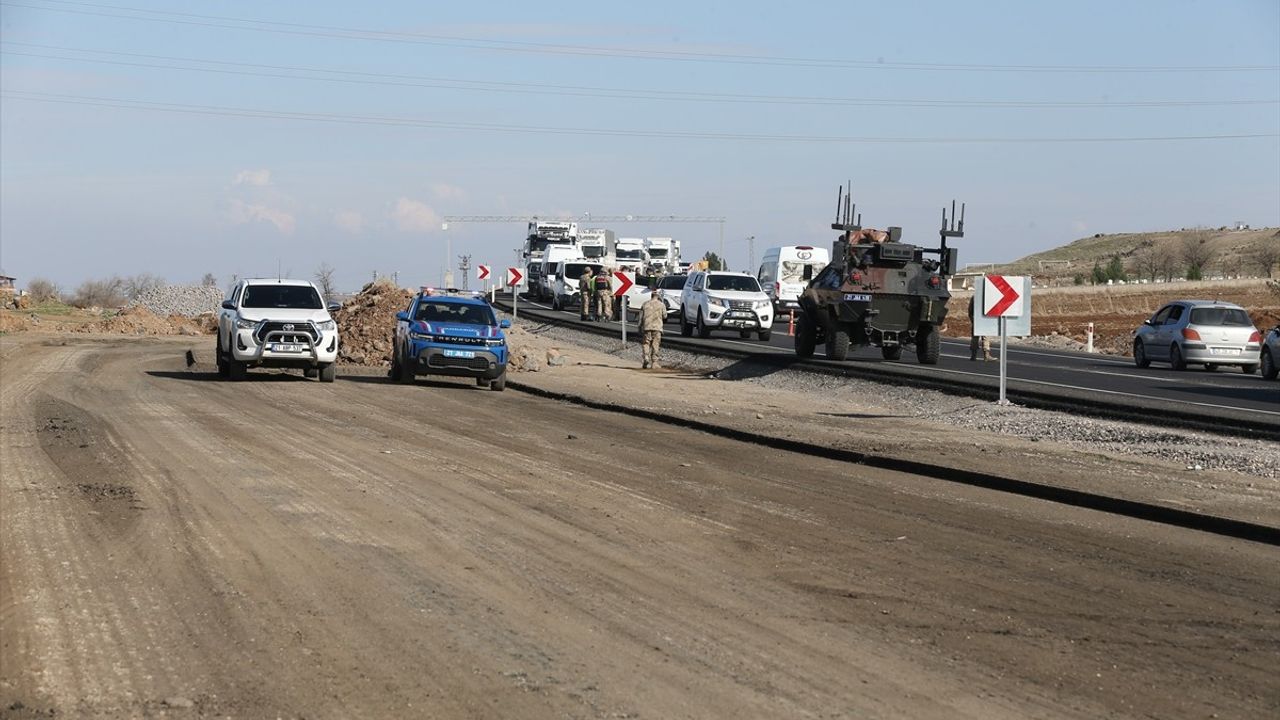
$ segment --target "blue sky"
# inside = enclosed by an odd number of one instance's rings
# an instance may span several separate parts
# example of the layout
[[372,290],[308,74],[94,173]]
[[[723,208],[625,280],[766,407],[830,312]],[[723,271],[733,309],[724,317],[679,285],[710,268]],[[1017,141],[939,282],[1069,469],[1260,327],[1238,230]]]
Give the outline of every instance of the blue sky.
[[[734,269],[747,268],[747,236],[755,236],[757,260],[767,245],[830,242],[835,187],[850,177],[866,226],[902,225],[907,240],[934,243],[941,205],[955,198],[969,204],[961,263],[1005,261],[1091,234],[1225,224],[1280,225],[1280,4],[1274,0],[1129,2],[547,3],[335,3],[0,0],[0,261],[8,275],[49,277],[68,288],[89,277],[152,272],[175,282],[285,272],[308,278],[323,261],[336,268],[340,289],[354,290],[374,273],[398,272],[404,285],[439,281],[447,243],[479,262],[507,265],[525,230],[520,224],[440,224],[449,215],[607,214],[724,216],[725,253]],[[679,236],[688,255],[719,248],[718,225],[612,225],[619,234]]]

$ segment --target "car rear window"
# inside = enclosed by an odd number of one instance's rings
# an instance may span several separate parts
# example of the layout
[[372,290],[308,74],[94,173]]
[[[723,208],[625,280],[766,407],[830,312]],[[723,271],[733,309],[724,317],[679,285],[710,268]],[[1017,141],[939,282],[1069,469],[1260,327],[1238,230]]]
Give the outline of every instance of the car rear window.
[[682,289],[686,283],[687,276],[684,275],[664,276],[659,282],[659,289]]
[[1243,327],[1253,325],[1245,310],[1238,308],[1216,307],[1192,308],[1190,319],[1190,323],[1194,325],[1219,326],[1236,326]]
[[724,275],[712,275],[708,277],[706,286],[708,290],[760,292],[760,287],[756,278],[748,276]]
[[245,290],[242,307],[251,308],[314,309],[319,309],[323,307],[320,296],[315,289],[309,286],[289,285],[249,285]]

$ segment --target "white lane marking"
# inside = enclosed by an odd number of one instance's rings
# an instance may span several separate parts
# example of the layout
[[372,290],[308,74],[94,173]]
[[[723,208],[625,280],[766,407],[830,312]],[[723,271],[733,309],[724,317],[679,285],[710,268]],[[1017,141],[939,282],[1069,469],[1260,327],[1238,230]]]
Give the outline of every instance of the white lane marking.
[[[1202,379],[1180,378],[1156,375],[1144,375],[1132,373],[1123,373],[1097,370],[1087,372],[1103,375],[1159,381],[1195,385],[1201,387],[1211,387],[1237,389],[1256,389],[1256,384],[1245,385],[1239,384],[1216,384],[1210,385],[1203,383]],[[1253,377],[1254,381],[1261,382],[1256,376],[1249,376],[1241,375],[1237,378],[1227,375],[1217,375],[1212,377],[1228,381]]]

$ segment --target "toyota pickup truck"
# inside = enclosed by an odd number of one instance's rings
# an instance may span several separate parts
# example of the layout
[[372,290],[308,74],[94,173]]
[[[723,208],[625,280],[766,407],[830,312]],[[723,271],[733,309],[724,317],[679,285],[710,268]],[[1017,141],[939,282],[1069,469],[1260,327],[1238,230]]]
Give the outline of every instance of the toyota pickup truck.
[[318,377],[321,382],[334,382],[339,340],[337,327],[329,312],[339,308],[337,303],[325,304],[317,287],[309,281],[282,279],[246,279],[238,282],[221,305],[216,344],[217,367],[220,376],[234,380],[245,379],[248,369],[256,367],[301,369],[307,377]]

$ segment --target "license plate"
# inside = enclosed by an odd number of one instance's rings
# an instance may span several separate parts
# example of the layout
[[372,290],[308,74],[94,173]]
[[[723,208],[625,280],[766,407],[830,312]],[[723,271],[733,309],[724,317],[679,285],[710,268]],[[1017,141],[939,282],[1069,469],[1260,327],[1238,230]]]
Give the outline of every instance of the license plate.
[[269,349],[275,352],[300,352],[303,350],[303,346],[298,344],[276,343],[271,345]]
[[844,295],[844,299],[847,301],[851,301],[870,302],[872,297],[868,294],[855,294],[849,293]]
[[1216,355],[1238,355],[1242,352],[1237,348],[1228,348],[1214,347],[1210,349],[1211,354]]
[[731,312],[726,314],[726,317],[731,318],[737,318],[748,319],[752,317],[752,315],[748,313],[744,312]]
[[461,350],[445,349],[443,353],[445,357],[470,359],[475,357],[475,352],[470,350]]
[[726,323],[727,324],[734,327],[743,327],[749,324],[747,321],[739,320],[731,320]]

